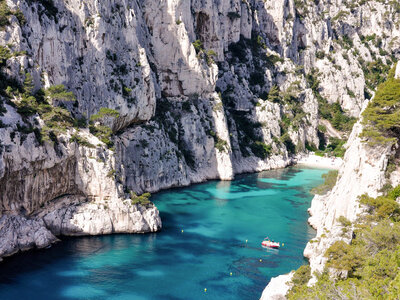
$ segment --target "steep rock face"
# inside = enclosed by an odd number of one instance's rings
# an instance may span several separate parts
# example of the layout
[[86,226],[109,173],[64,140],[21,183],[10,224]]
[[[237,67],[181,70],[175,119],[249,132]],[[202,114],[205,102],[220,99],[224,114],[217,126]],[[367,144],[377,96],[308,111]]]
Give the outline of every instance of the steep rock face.
[[[387,172],[389,160],[395,156],[398,150],[391,145],[383,145],[377,144],[372,146],[361,140],[359,136],[363,130],[362,122],[358,121],[354,126],[351,134],[347,142],[347,148],[342,166],[339,171],[339,175],[336,183],[332,190],[326,195],[317,195],[313,198],[311,207],[309,211],[310,215],[309,222],[317,231],[316,237],[309,242],[304,251],[304,256],[309,259],[312,274],[323,271],[327,260],[324,255],[329,247],[338,241],[352,242],[353,228],[343,231],[343,224],[338,220],[341,216],[353,222],[364,212],[359,202],[359,197],[364,194],[374,198],[381,194],[381,188],[388,183],[392,186],[400,185],[400,171],[398,167],[390,172],[390,177]],[[272,279],[263,292],[261,299],[284,299],[291,286],[292,272]],[[400,78],[400,68],[398,63],[395,70],[395,78]],[[313,284],[317,278],[313,277],[308,284]]]
[[286,299],[285,295],[288,291],[290,287],[289,285],[294,273],[292,271],[291,273],[283,275],[278,276],[271,279],[270,283],[268,285],[264,290],[261,296],[260,300],[279,300]]
[[[114,130],[118,130],[136,121],[150,119],[154,111],[155,105],[155,93],[153,80],[146,54],[139,38],[145,38],[146,33],[142,27],[143,22],[140,18],[141,14],[134,14],[140,10],[136,3],[132,1],[132,7],[127,9],[120,4],[113,1],[103,3],[75,1],[60,1],[50,1],[45,7],[38,1],[8,1],[10,8],[19,8],[24,14],[27,24],[20,29],[15,18],[11,29],[1,35],[2,44],[13,43],[15,51],[27,50],[27,58],[24,62],[24,68],[30,70],[38,86],[42,76],[45,86],[62,83],[74,91],[78,100],[77,112],[88,117],[98,111],[100,107],[110,107],[120,111],[120,117],[114,125]],[[124,88],[132,89],[129,93],[124,93]]]
[[326,259],[324,255],[327,249],[335,242],[341,239],[350,241],[352,233],[342,234],[342,226],[338,220],[341,215],[353,222],[362,211],[359,205],[358,198],[365,193],[372,197],[376,197],[379,191],[386,182],[385,171],[387,166],[388,158],[392,153],[390,147],[381,147],[377,146],[371,147],[361,141],[359,135],[362,130],[361,124],[357,123],[354,127],[348,142],[348,147],[344,159],[344,166],[340,169],[337,182],[335,186],[327,195],[319,196],[315,196],[312,201],[312,205],[309,211],[311,215],[309,222],[313,227],[317,229],[317,234],[316,238],[309,242],[304,252],[305,257],[309,258],[311,268],[312,272],[317,271],[322,272]]
[[[68,142],[70,134],[59,137],[57,144],[45,144],[41,147],[37,142],[33,134],[10,134],[12,126],[0,132],[0,140],[4,142],[6,146],[1,148],[2,175],[0,189],[1,202],[0,219],[0,233],[2,240],[0,247],[0,258],[6,256],[35,247],[42,248],[56,241],[55,235],[91,235],[117,233],[137,233],[158,231],[161,227],[161,221],[157,210],[153,205],[143,206],[131,203],[131,199],[125,199],[120,186],[115,183],[113,171],[115,167],[113,153],[99,146],[95,149]],[[80,134],[87,137],[90,142],[102,145],[98,139],[82,131]],[[11,135],[15,141],[7,140]],[[10,113],[14,109],[9,107]]]
[[[389,156],[393,154],[391,147],[377,146],[372,147],[367,144],[362,142],[359,136],[363,128],[360,121],[354,125],[354,127],[347,143],[347,148],[342,166],[341,166],[336,184],[328,194],[324,195],[317,195],[313,198],[309,212],[311,216],[308,221],[317,231],[316,237],[309,242],[304,251],[304,256],[309,259],[312,274],[323,271],[326,263],[327,259],[324,255],[327,249],[337,241],[342,240],[350,244],[352,237],[352,228],[344,234],[343,227],[338,218],[342,216],[353,222],[359,214],[363,212],[359,204],[359,196],[366,194],[372,197],[379,196],[379,191],[388,180],[385,174]],[[261,299],[286,299],[285,295],[291,287],[291,282],[292,272],[272,279],[263,292]],[[393,177],[392,184],[396,185],[396,179],[398,183],[398,172]],[[314,284],[315,276],[310,280],[310,284]]]
[[[26,22],[12,14],[8,23],[0,32],[0,44],[14,53],[1,64],[2,72],[22,85],[28,73],[32,74],[35,89],[62,83],[77,96],[76,104],[64,103],[74,118],[90,117],[104,107],[118,111],[119,116],[110,120],[115,150],[109,150],[86,129],[80,129],[78,134],[84,136],[95,148],[70,142],[72,130],[43,145],[32,131],[24,133],[23,126],[43,128],[47,125],[37,115],[27,118],[13,108],[21,96],[17,93],[11,96],[1,92],[6,113],[1,113],[0,194],[1,215],[15,215],[46,220],[45,225],[57,234],[93,234],[155,230],[160,227],[157,211],[152,208],[126,207],[129,192],[157,191],[162,188],[185,185],[213,178],[232,179],[235,173],[254,171],[287,166],[291,161],[291,153],[304,151],[307,144],[318,147],[320,140],[319,123],[320,105],[337,102],[353,116],[357,116],[364,101],[366,64],[380,59],[382,65],[389,64],[389,52],[397,53],[400,44],[396,13],[390,5],[372,1],[354,8],[339,0],[312,2],[305,6],[291,0],[268,1],[185,1],[171,0],[86,1],[74,0],[66,1],[6,0],[11,10],[20,9]],[[373,41],[361,42],[361,37],[377,33]],[[394,16],[376,31],[388,13]],[[350,36],[357,51],[350,51],[348,41]]]

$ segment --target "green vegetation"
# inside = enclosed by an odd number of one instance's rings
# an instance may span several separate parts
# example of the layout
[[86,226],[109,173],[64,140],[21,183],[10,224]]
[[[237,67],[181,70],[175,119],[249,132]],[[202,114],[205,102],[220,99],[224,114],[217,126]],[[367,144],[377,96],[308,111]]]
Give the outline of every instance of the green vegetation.
[[[18,79],[8,77],[4,70],[7,60],[14,56],[25,55],[23,52],[11,52],[12,44],[5,47],[0,45],[0,93],[8,104],[15,107],[17,111],[22,117],[27,125],[21,126],[17,126],[17,130],[22,133],[21,141],[26,138],[25,134],[34,133],[39,143],[42,144],[46,141],[52,142],[58,144],[57,136],[61,133],[65,133],[69,128],[86,126],[86,122],[83,118],[75,119],[70,112],[63,105],[63,103],[57,103],[53,100],[63,101],[75,101],[76,99],[72,92],[68,92],[63,85],[52,86],[46,89],[40,89],[35,91],[32,75],[28,72],[21,72],[22,80],[22,85]],[[38,125],[30,116],[38,115],[43,121],[44,125],[39,129]],[[0,114],[5,112],[4,104],[0,102]]]
[[4,46],[0,46],[0,66],[5,66],[7,60],[12,57],[12,56],[11,52],[9,48]]
[[119,117],[119,112],[113,109],[102,107],[97,114],[95,114],[91,116],[90,121],[99,121],[103,120],[108,117],[112,118],[116,118]]
[[24,16],[20,10],[19,9],[11,11],[5,0],[0,0],[0,30],[4,30],[5,26],[11,25],[9,19],[12,15],[16,16],[21,26],[26,24],[26,21]]
[[308,283],[308,282],[311,278],[311,269],[309,265],[303,265],[296,270],[293,276],[292,281],[292,287],[290,293],[294,294],[297,293],[301,292],[301,288]]
[[[69,111],[63,107],[51,105],[48,101],[48,98],[44,95],[51,94],[52,86],[48,89],[44,90],[41,89],[36,92],[33,91],[34,88],[31,74],[26,73],[23,87],[22,88],[23,93],[19,93],[18,90],[11,92],[21,100],[16,103],[17,110],[22,116],[26,118],[37,113],[46,125],[42,127],[39,142],[41,143],[44,141],[56,140],[56,136],[60,133],[64,133],[69,128],[74,126],[74,119]],[[60,85],[57,89],[62,89],[72,97],[74,98],[73,94],[65,91],[64,86]]]
[[209,66],[213,63],[214,63],[214,59],[217,55],[215,51],[210,49],[211,50],[206,51],[203,47],[203,45],[201,41],[199,40],[197,40],[192,43],[192,44],[194,47],[198,58],[204,58],[206,62]]
[[317,51],[316,54],[316,58],[321,59],[323,59],[325,57],[325,53],[322,51]]
[[112,169],[108,172],[107,177],[110,178],[115,179],[116,175],[116,170],[114,169]]
[[329,137],[329,141],[328,145],[324,146],[325,145],[320,145],[320,149],[316,149],[312,147],[307,148],[308,150],[313,151],[314,151],[316,155],[323,157],[326,153],[329,156],[342,157],[343,159],[346,150],[343,145],[347,142],[346,141],[338,138],[331,137],[330,139]]
[[319,126],[318,124],[318,130],[323,133],[326,133],[327,129],[325,125],[320,124]]
[[336,183],[338,175],[338,171],[336,170],[332,170],[327,173],[322,175],[322,178],[324,178],[324,183],[316,187],[311,190],[311,193],[321,195],[323,195],[330,191],[334,186]]
[[275,85],[273,86],[272,86],[268,94],[267,99],[269,101],[276,103],[280,103],[281,101],[280,91],[278,87]]
[[87,139],[77,134],[73,134],[75,135],[72,135],[69,141],[70,143],[75,142],[80,145],[91,148],[95,148],[95,145],[91,144]]
[[205,58],[207,63],[209,66],[213,63],[214,63],[215,56],[216,58],[217,56],[217,55],[215,51],[213,50],[208,50],[205,54]]
[[152,205],[152,202],[148,199],[152,196],[151,195],[150,193],[143,193],[143,194],[139,196],[135,194],[132,190],[130,193],[131,203],[133,205],[141,205],[145,207],[148,207]]
[[216,134],[214,138],[215,142],[215,148],[219,150],[220,152],[224,152],[228,150],[228,145],[227,141],[224,140],[220,138],[219,138]]
[[301,20],[303,20],[305,16],[309,13],[309,6],[306,1],[300,0],[294,0],[295,8],[297,17]]
[[196,51],[196,53],[199,53],[204,50],[203,48],[203,44],[202,43],[199,39],[197,40],[192,43]]
[[107,120],[119,117],[119,112],[113,109],[102,107],[97,114],[92,115],[90,119],[89,125],[89,129],[92,134],[99,138],[102,142],[106,144],[109,149],[113,150],[114,143],[111,139],[113,133],[111,128],[105,124],[109,121]]
[[270,145],[268,145],[261,141],[256,141],[250,145],[250,148],[254,155],[262,159],[264,159],[270,156],[272,151],[272,146]]
[[[341,224],[347,228],[353,225],[354,231],[351,245],[341,241],[336,242],[326,251],[327,267],[348,272],[348,277],[332,278],[327,269],[321,274],[316,274],[318,280],[314,286],[310,287],[306,285],[307,281],[297,277],[293,281],[292,288],[289,292],[288,299],[397,299],[400,292],[400,205],[395,201],[400,195],[400,186],[387,191],[385,195],[375,198],[364,195],[360,197],[360,203],[367,207],[368,213],[360,216],[355,224],[342,217],[338,219]],[[300,269],[295,273],[308,275],[304,269]]]
[[358,60],[362,68],[364,74],[366,85],[370,90],[375,90],[378,86],[379,84],[383,83],[386,79],[386,73],[387,75],[390,69],[390,65],[385,64],[380,57],[376,60],[371,62],[366,62],[361,58],[358,59]]
[[341,39],[336,40],[341,46],[342,48],[346,50],[350,50],[354,48],[354,46],[352,38],[347,35],[343,35]]
[[254,155],[262,159],[266,158],[271,154],[272,150],[271,145],[266,145],[263,140],[262,136],[259,129],[262,125],[261,123],[250,120],[245,113],[237,111],[232,112],[232,116],[235,121],[236,127],[238,131],[239,144],[241,152],[245,156],[251,155],[247,149],[249,147]]
[[338,219],[338,220],[341,224],[342,226],[347,227],[351,226],[351,224],[352,226],[351,221],[349,221],[346,217],[342,216],[341,215]]
[[374,98],[369,103],[362,115],[364,128],[360,136],[371,145],[380,144],[394,143],[400,135],[400,79],[395,79],[394,74],[395,66],[389,73],[387,81],[379,85]]
[[337,15],[333,17],[331,21],[334,22],[338,21],[342,21],[344,18],[350,14],[349,12],[341,10]]
[[14,78],[10,78],[4,70],[7,60],[14,56],[16,56],[20,54],[21,53],[12,53],[9,47],[7,46],[0,46],[0,95],[7,99],[13,96],[17,92],[21,93],[23,91],[23,87],[21,85],[19,81]]
[[59,85],[51,86],[47,89],[45,91],[45,96],[49,98],[51,102],[56,100],[61,101],[76,101],[76,97],[75,96],[72,92],[68,92],[65,87],[65,86],[61,84]]
[[317,78],[319,74],[315,68],[310,73],[306,75],[306,79],[309,86],[312,90],[319,103],[319,113],[321,117],[329,121],[335,129],[346,132],[350,132],[353,126],[356,121],[356,118],[347,116],[341,107],[339,103],[330,103],[320,94],[319,90],[319,86],[320,82]]
[[336,157],[342,157],[343,159],[346,150],[343,145],[347,142],[346,141],[341,139],[335,138],[330,138],[329,141],[330,141],[328,145],[326,146],[325,153],[328,153]]

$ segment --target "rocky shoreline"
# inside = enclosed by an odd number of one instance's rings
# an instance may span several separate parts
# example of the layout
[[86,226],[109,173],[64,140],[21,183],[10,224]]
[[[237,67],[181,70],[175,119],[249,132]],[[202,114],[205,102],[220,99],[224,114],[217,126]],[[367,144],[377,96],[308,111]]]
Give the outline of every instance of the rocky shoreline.
[[[15,209],[12,213],[3,212],[0,216],[0,262],[5,257],[34,248],[44,248],[59,240],[58,237],[67,236],[98,235],[117,233],[140,233],[155,232],[161,229],[162,225],[158,210],[153,203],[146,206],[131,203],[131,199],[124,199],[118,185],[115,184],[112,177],[103,175],[112,173],[113,155],[108,157],[108,163],[94,161],[90,153],[94,150],[81,147],[63,149],[76,154],[85,151],[90,151],[84,155],[76,155],[77,162],[76,171],[70,170],[69,172],[80,174],[80,182],[78,188],[85,194],[65,195],[50,201],[37,196],[35,202],[41,203],[38,208],[35,204],[30,212],[23,214],[18,214]],[[241,173],[253,172],[286,167],[292,163],[292,159],[285,159],[281,157],[275,157],[262,164],[249,161],[241,167]],[[233,176],[227,177],[194,176],[189,182],[173,186],[186,186],[190,184],[203,182],[212,179],[231,180]],[[88,164],[89,159],[91,171],[84,171],[93,176],[85,177],[80,171],[83,166]],[[39,188],[40,184],[50,185],[40,180],[40,176],[35,175],[35,179],[40,181],[34,185]],[[93,187],[91,182],[95,182],[97,187],[103,186],[93,195]],[[172,186],[151,190],[155,192],[172,187]],[[52,160],[61,165],[55,155]],[[94,179],[94,174],[98,174],[97,183]],[[7,185],[2,188],[7,191]]]
[[[390,1],[361,1],[355,5],[344,5],[342,0],[307,2],[282,0],[184,1],[79,1],[43,1],[3,0],[4,22],[0,29],[0,73],[3,79],[0,101],[0,257],[36,247],[45,247],[63,235],[108,234],[116,232],[147,232],[162,228],[157,208],[134,205],[128,196],[133,192],[139,194],[216,179],[231,180],[235,174],[285,167],[295,162],[313,167],[338,168],[340,161],[314,157],[288,157],[317,147],[331,137],[342,138],[327,119],[339,118],[340,123],[358,117],[375,84],[370,82],[371,72],[381,73],[391,65],[400,48],[398,18]],[[370,151],[361,144],[353,130],[336,187],[327,195],[313,198],[310,223],[317,228],[317,239],[305,249],[313,270],[319,270],[324,263],[323,252],[329,246],[338,230],[337,217],[343,215],[352,221],[358,210],[357,197],[364,192],[376,193],[383,184],[389,149]],[[62,93],[50,93],[61,89]]]
[[153,204],[148,207],[144,207],[140,205],[131,205],[129,198],[125,202],[119,201],[108,202],[109,208],[104,205],[93,203],[86,203],[75,205],[68,204],[68,205],[52,211],[46,214],[42,212],[37,216],[32,218],[28,218],[18,215],[4,215],[0,217],[0,261],[4,258],[14,254],[32,249],[39,249],[47,247],[58,240],[62,236],[100,235],[118,233],[138,233],[155,232],[161,229],[162,225],[157,208]]
[[[65,196],[42,207],[28,218],[18,214],[3,214],[0,218],[0,236],[4,237],[0,240],[0,258],[9,256],[19,252],[35,248],[44,248],[59,240],[58,237],[67,236],[96,235],[119,233],[139,233],[154,232],[161,229],[162,223],[157,208],[153,205],[146,207],[130,204],[131,200],[118,197],[106,197],[94,199],[89,203],[85,197]],[[251,164],[243,165],[241,173],[262,171],[286,167],[302,161],[299,165],[324,168],[331,164],[331,160],[327,158],[320,158],[325,163],[317,166],[313,162],[315,158],[311,155],[303,155],[287,159],[278,157],[262,164]],[[214,178],[208,178],[198,181],[194,180],[191,184],[203,182]],[[233,178],[216,178],[230,180]]]
[[[271,278],[271,280],[263,291],[260,300],[274,300],[285,299],[285,295],[286,295],[290,288],[290,282],[293,276],[294,272],[290,272],[290,273]],[[337,158],[321,157],[311,153],[307,155],[302,155],[296,158],[297,165],[303,165],[303,166],[320,168],[329,169],[339,169],[343,167],[344,162],[341,158]],[[322,196],[315,196],[312,201],[311,206],[309,209],[310,217],[308,221],[311,226],[315,229],[318,229],[322,224],[312,223],[313,214],[315,219],[318,215],[321,221],[324,217],[318,214],[318,210],[311,209],[316,206],[315,202]],[[306,256],[306,249],[304,252],[304,256],[309,258],[313,255]],[[307,246],[310,244],[309,242]]]
[[[358,201],[360,195],[367,194],[371,197],[376,197],[381,193],[380,189],[388,183],[394,186],[400,185],[400,171],[397,167],[388,178],[386,172],[390,156],[394,154],[394,150],[389,146],[382,146],[376,145],[372,148],[362,141],[359,136],[363,129],[360,119],[353,127],[352,132],[346,144],[347,149],[343,160],[340,164],[338,179],[332,190],[325,195],[316,195],[311,202],[311,206],[308,211],[310,215],[308,222],[317,232],[316,237],[309,242],[304,250],[304,256],[309,259],[312,274],[316,272],[322,272],[326,262],[324,255],[327,249],[336,241],[341,240],[347,243],[351,242],[353,230],[349,230],[345,235],[342,231],[342,224],[337,220],[342,215],[353,223],[362,211]],[[262,293],[261,300],[274,299],[284,299],[290,287],[290,282],[293,272],[272,278]],[[400,64],[398,64],[395,71],[395,77],[400,79]],[[299,159],[304,162],[311,161],[313,165],[316,158]],[[309,284],[313,284],[316,279],[314,274]],[[363,110],[368,105],[366,101]]]

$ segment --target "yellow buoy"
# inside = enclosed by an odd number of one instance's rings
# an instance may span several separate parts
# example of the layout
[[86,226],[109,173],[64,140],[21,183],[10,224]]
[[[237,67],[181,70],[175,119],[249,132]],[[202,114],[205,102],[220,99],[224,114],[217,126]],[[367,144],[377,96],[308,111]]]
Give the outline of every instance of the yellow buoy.
[[246,244],[248,242],[247,238],[246,240]]
[[261,262],[262,262],[262,259],[258,260]]
[[204,292],[207,292],[207,288],[206,289],[205,287]]
[[230,272],[230,276],[232,276],[232,272]]
[[184,231],[185,230],[181,230],[182,234]]
[[284,243],[282,243],[282,246],[284,246]]

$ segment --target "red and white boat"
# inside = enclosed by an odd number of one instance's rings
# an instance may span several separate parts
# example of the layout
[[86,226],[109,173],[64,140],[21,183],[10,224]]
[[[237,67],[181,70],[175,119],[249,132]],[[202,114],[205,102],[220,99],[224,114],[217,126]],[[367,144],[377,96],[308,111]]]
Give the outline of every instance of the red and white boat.
[[265,238],[262,243],[262,246],[265,247],[274,248],[278,248],[280,247],[280,243],[279,242],[275,242],[268,239],[270,238]]

